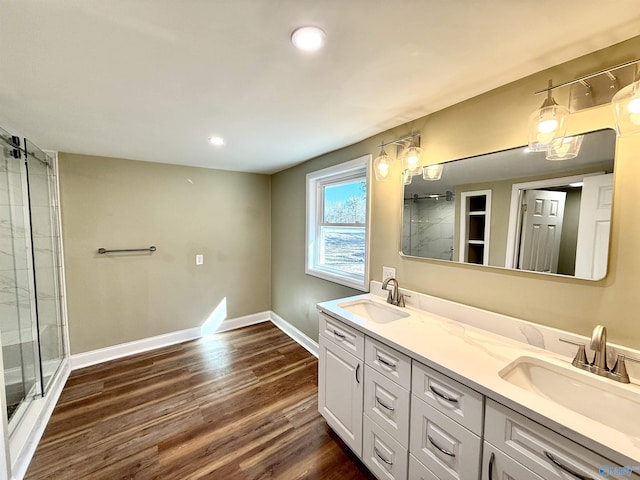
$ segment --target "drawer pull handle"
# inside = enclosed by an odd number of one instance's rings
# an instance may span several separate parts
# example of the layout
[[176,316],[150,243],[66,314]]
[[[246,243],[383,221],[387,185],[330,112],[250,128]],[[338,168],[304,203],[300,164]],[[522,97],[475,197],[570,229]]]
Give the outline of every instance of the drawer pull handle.
[[458,403],[458,399],[448,396],[436,389],[432,386],[430,385],[429,387],[432,392],[439,397],[449,402],[456,403]]
[[389,411],[395,411],[395,408],[389,406],[384,403],[376,396],[376,402],[384,408]]
[[360,381],[358,375],[360,367],[360,363],[358,363],[355,372],[355,378],[358,384],[360,383]]
[[426,435],[430,443],[438,450],[442,453],[446,455],[452,457],[456,457],[455,453],[449,451],[444,449],[437,444],[430,435]]
[[374,452],[377,457],[386,464],[390,466],[393,465],[393,462],[386,459],[378,452],[377,448],[374,447]]
[[376,360],[386,366],[390,368],[395,369],[397,365],[398,364],[390,362],[377,355],[376,356]]
[[338,331],[334,330],[333,332],[335,336],[341,339],[346,339],[346,335],[345,335]]
[[560,462],[550,453],[546,451],[543,451],[546,457],[555,465],[564,471],[572,475],[580,480],[593,480],[593,478],[585,476],[579,473],[578,473],[564,465]]
[[495,455],[492,451],[490,458],[488,468],[488,480],[494,480],[493,477],[493,471],[495,460]]

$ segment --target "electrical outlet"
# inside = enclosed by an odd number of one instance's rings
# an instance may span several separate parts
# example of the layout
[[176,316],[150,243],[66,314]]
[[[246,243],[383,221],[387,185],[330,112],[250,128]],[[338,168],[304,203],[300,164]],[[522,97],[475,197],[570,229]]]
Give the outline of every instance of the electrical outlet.
[[204,257],[203,254],[196,254],[195,261],[197,266],[198,265],[203,265],[204,261]]
[[391,278],[395,278],[396,274],[396,269],[393,267],[389,267],[383,266],[382,269],[382,281],[384,282],[386,279]]

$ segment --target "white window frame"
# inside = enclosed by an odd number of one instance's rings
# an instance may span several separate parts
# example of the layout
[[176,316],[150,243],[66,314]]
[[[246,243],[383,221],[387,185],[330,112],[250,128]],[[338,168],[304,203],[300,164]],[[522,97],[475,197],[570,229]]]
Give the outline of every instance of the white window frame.
[[[306,174],[306,227],[305,273],[329,281],[363,291],[369,291],[369,263],[370,241],[370,194],[371,190],[370,165],[372,156],[369,154],[341,164]],[[323,223],[323,186],[341,183],[363,176],[366,178],[366,208],[364,230],[365,228],[365,248],[364,271],[363,275],[353,274],[332,269],[320,265],[320,227]],[[363,227],[363,224],[355,224],[351,226]]]

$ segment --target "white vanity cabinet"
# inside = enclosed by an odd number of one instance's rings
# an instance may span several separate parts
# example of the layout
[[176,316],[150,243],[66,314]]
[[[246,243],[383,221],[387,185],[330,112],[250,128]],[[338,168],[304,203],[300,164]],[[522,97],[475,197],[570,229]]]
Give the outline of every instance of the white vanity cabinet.
[[364,379],[363,359],[364,355],[364,335],[360,332],[345,325],[321,313],[320,321],[318,388],[318,409],[329,425],[359,457],[362,452],[362,434]]
[[[640,471],[629,471],[595,452],[491,399],[466,385],[426,365],[393,347],[367,334],[367,329],[359,330],[322,312],[320,318],[318,407],[321,414],[330,426],[358,456],[379,480],[556,480],[609,478],[620,480],[631,478],[640,479]],[[423,361],[429,357],[423,352],[418,358]]]
[[[630,478],[630,474],[623,476],[612,473],[619,465],[498,403],[488,399],[486,404],[485,429],[485,450],[482,480],[493,480],[508,478],[541,478],[545,480],[592,479],[604,478],[600,471],[608,472],[605,477],[615,479]],[[500,476],[496,473],[492,479],[488,475],[488,464],[491,459],[486,452],[493,448],[503,454],[504,469],[520,467],[520,475]],[[525,476],[524,472],[537,474],[533,476]]]

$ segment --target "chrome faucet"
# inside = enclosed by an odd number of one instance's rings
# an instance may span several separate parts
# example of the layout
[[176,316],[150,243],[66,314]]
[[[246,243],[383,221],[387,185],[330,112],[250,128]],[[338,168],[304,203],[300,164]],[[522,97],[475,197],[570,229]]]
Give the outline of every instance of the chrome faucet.
[[[401,307],[405,307],[405,296],[399,292],[399,285],[397,280],[393,277],[389,277],[383,281],[382,285],[382,289],[388,290],[387,303]],[[393,290],[389,290],[388,285],[393,281]]]
[[588,361],[585,351],[585,344],[561,338],[560,341],[578,346],[578,350],[572,364],[578,368],[589,371],[597,375],[602,376],[624,383],[631,383],[626,369],[625,360],[640,361],[622,354],[618,354],[616,361],[612,369],[608,368],[606,355],[607,351],[607,335],[606,328],[601,325],[597,325],[593,331],[590,344],[590,348],[595,351],[593,362]]

